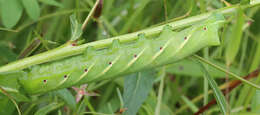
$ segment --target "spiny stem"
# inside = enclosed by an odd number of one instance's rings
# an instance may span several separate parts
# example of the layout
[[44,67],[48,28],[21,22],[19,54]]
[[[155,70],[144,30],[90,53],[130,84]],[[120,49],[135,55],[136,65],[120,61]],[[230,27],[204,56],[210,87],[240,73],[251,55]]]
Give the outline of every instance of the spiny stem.
[[242,6],[236,5],[229,7],[220,9],[210,12],[191,17],[173,22],[168,23],[160,26],[147,29],[132,33],[119,36],[110,38],[110,39],[101,40],[94,42],[88,43],[81,45],[77,46],[73,46],[72,47],[70,43],[65,44],[62,46],[52,50],[33,56],[19,60],[9,64],[2,67],[0,67],[0,72],[4,72],[18,70],[23,69],[29,67],[33,65],[39,64],[55,60],[56,59],[60,59],[66,57],[75,55],[80,54],[89,46],[93,46],[97,48],[102,48],[106,47],[111,44],[114,39],[119,39],[122,43],[126,42],[133,41],[136,39],[138,34],[143,33],[147,35],[148,36],[159,34],[162,30],[165,25],[169,25],[173,27],[173,29],[181,28],[186,27],[193,24],[206,19],[213,13],[211,12],[216,12],[224,14],[229,14],[235,12],[238,7],[242,7],[244,9],[259,5],[259,3],[255,4]]
[[193,55],[193,57],[194,57],[200,60],[200,61],[205,63],[211,66],[212,66],[217,69],[223,72],[224,72],[229,75],[239,80],[240,80],[245,83],[251,86],[257,88],[255,89],[260,89],[260,86],[257,85],[241,77],[237,75],[222,68],[216,65],[201,57],[197,55]]

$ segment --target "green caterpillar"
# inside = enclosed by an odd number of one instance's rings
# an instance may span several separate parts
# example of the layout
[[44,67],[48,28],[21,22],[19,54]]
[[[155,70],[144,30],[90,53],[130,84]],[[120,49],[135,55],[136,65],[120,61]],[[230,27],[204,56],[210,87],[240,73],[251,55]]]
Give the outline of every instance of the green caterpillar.
[[56,89],[69,87],[73,85],[77,85],[110,78],[126,74],[167,64],[172,63],[190,55],[204,47],[214,45],[219,45],[218,30],[220,26],[224,21],[224,17],[221,15],[214,15],[203,22],[177,32],[172,31],[170,26],[165,26],[159,36],[152,38],[148,38],[143,34],[139,34],[137,41],[125,43],[120,43],[120,40],[113,40],[112,44],[110,47],[102,49],[96,49],[92,46],[89,46],[83,54],[81,54],[63,59],[33,66],[25,70],[25,75],[19,78],[19,81],[27,93],[32,94],[41,93]]

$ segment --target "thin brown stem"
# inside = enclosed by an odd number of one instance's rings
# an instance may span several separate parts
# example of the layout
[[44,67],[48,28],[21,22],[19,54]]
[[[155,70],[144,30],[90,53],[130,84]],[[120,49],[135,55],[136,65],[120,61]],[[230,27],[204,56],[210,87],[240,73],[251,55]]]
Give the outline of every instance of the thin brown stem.
[[[227,88],[222,90],[223,94],[225,95],[231,92],[231,91],[242,83],[240,80],[232,80],[234,81],[230,81],[228,84],[228,87]],[[206,105],[200,108],[199,111],[194,114],[194,115],[198,115],[202,113],[208,109],[213,105],[216,104],[216,99],[211,100],[207,105]],[[259,69],[256,70],[252,72],[243,78],[246,79],[247,79],[247,80],[258,76],[259,72]],[[228,89],[228,92],[224,91],[227,89]]]
[[37,47],[41,44],[41,40],[37,38],[35,39],[34,39],[30,45],[24,49],[20,55],[19,55],[17,59],[21,59],[26,57],[30,55],[36,48],[39,48]]
[[4,95],[5,95],[12,101],[15,106],[17,110],[19,115],[22,115],[18,105],[17,104],[11,95],[8,94],[4,89],[0,87],[0,89]]

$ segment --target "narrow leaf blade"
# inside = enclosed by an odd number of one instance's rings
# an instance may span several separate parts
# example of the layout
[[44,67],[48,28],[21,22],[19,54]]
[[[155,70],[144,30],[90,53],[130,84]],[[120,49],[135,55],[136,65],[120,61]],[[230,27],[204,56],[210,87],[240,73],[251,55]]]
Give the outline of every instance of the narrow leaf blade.
[[228,45],[225,54],[226,52],[226,59],[229,66],[234,60],[238,53],[240,44],[242,38],[243,30],[243,26],[245,22],[245,17],[243,15],[243,10],[240,8],[238,8],[238,11],[236,17],[237,20],[235,25],[233,25],[230,42],[231,44]]
[[76,108],[76,101],[72,94],[71,93],[71,92],[66,89],[63,89],[56,91],[57,95],[64,100],[71,109],[75,110]]
[[76,20],[76,15],[74,14],[70,16],[71,28],[71,33],[72,33],[71,37],[71,41],[75,41],[76,40],[80,37],[82,33],[81,24],[77,22],[79,21]]
[[205,67],[198,61],[199,66],[200,64],[201,70],[202,71],[205,73],[206,80],[207,79],[209,84],[213,91],[214,96],[220,109],[222,113],[223,114],[225,115],[229,113],[230,112],[229,107],[224,96],[221,91],[218,87],[216,82],[215,81],[210,75]]
[[63,106],[64,103],[57,103],[55,102],[50,104],[46,106],[45,106],[37,111],[34,115],[45,115],[50,112],[62,106]]

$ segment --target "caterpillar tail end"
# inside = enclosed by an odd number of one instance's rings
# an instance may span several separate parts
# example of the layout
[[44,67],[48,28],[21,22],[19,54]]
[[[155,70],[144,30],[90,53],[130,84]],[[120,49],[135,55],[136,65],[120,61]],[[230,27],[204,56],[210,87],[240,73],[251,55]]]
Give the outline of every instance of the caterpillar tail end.
[[219,27],[220,29],[225,22],[225,17],[220,13],[213,13],[206,22],[207,23],[211,23],[208,25],[212,27],[209,27],[213,29],[211,30],[209,30],[211,34],[209,42],[209,45],[214,46],[220,45],[221,42],[220,41],[219,34],[218,36],[219,32]]

